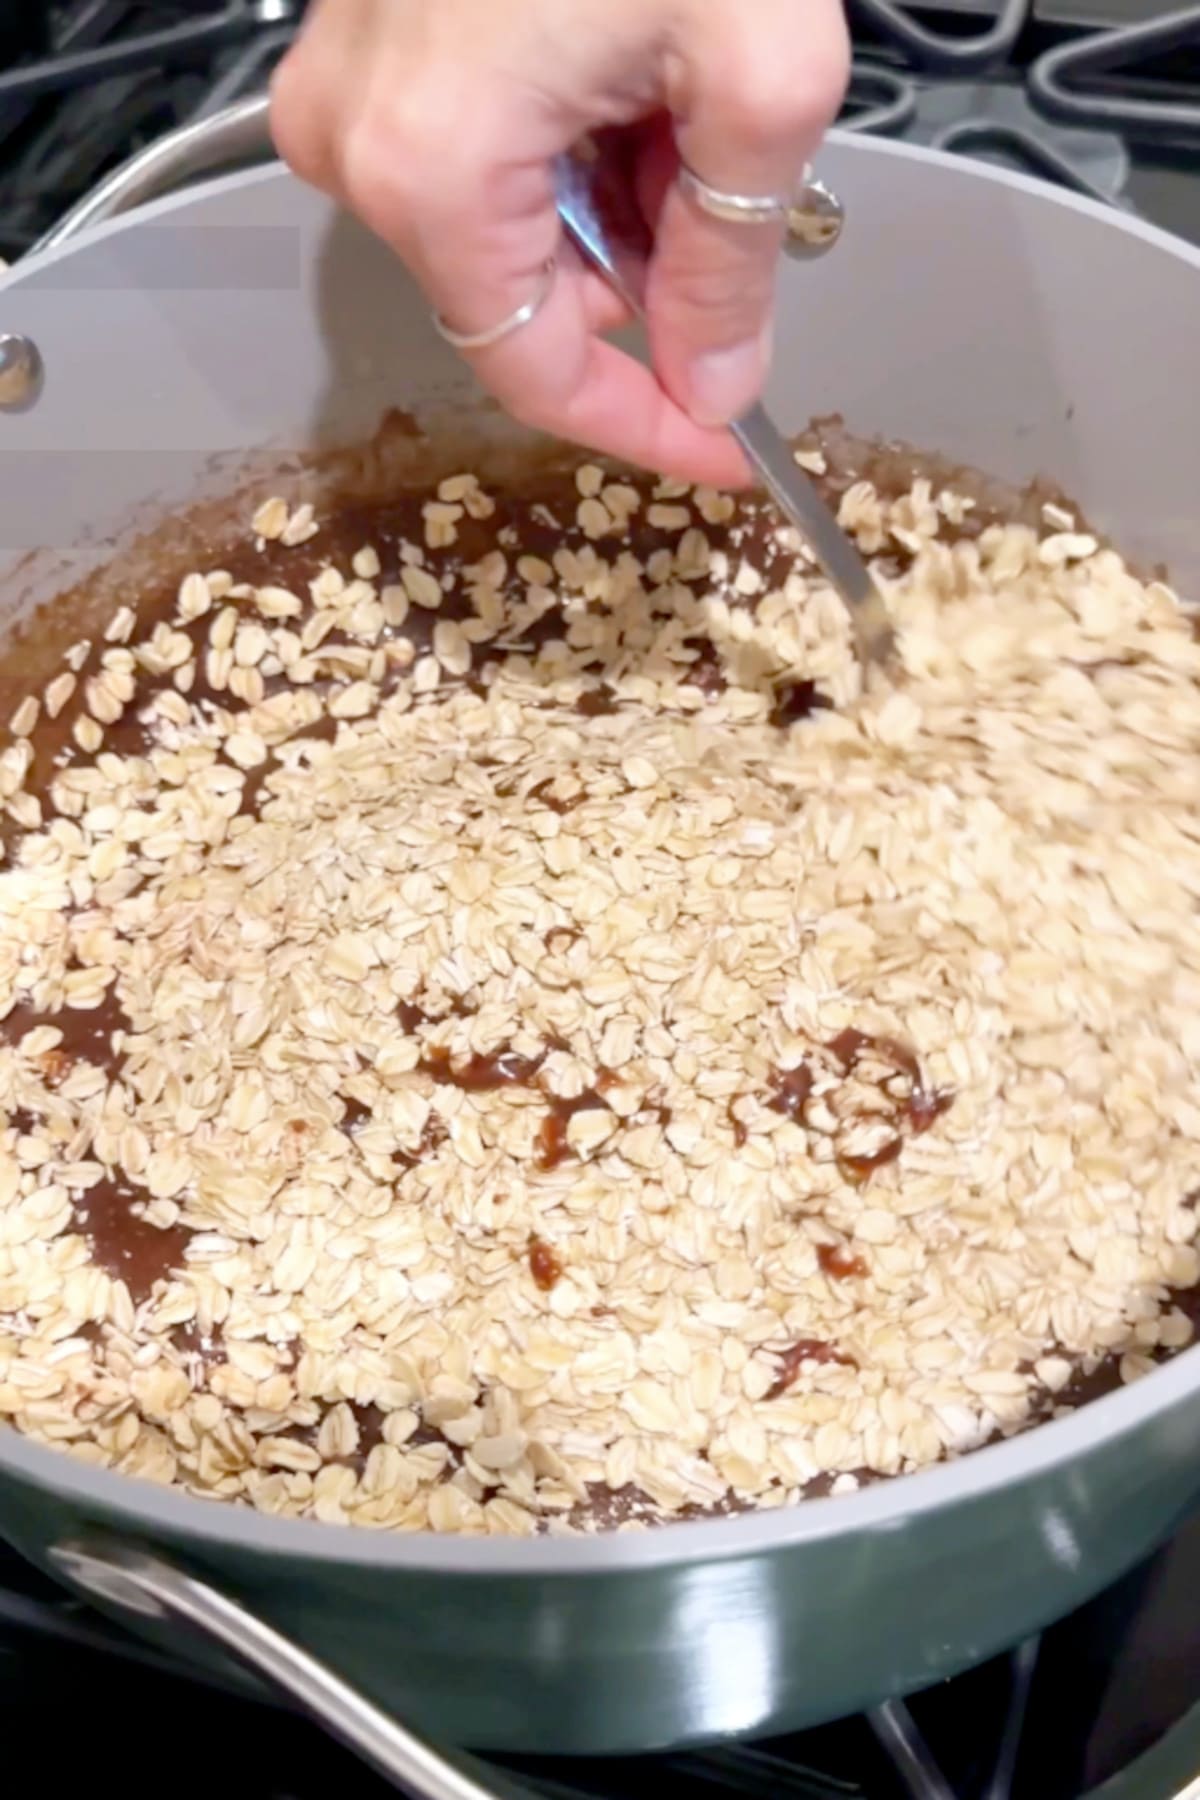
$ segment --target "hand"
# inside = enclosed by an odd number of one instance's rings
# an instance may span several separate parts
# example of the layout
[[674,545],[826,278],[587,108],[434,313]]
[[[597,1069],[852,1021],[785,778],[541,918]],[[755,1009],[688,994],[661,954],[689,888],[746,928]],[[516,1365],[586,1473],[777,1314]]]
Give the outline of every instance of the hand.
[[[717,485],[744,481],[745,466],[723,427],[757,398],[769,360],[778,228],[718,223],[677,190],[673,178],[680,157],[715,188],[755,196],[791,191],[841,102],[848,70],[848,44],[838,0],[406,0],[317,0],[297,42],[276,74],[272,98],[275,144],[296,172],[352,209],[405,259],[440,314],[460,332],[486,331],[535,295],[547,257],[557,256],[558,272],[551,294],[530,324],[470,358],[483,382],[523,422],[635,463]],[[564,242],[554,205],[552,161],[587,132],[627,127],[638,196],[655,236],[647,303],[653,374],[603,339],[624,319],[620,303]]]

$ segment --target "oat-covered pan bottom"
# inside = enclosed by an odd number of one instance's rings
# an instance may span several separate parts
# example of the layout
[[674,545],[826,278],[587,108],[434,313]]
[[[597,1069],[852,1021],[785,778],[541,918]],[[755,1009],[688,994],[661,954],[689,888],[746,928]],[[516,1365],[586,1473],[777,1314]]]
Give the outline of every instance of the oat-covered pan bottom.
[[896,665],[864,696],[840,602],[764,504],[577,464],[490,486],[465,471],[371,509],[251,504],[231,566],[187,570],[165,595],[130,598],[13,712],[3,767],[11,845],[0,883],[0,1411],[22,1431],[118,1472],[325,1523],[492,1533],[588,1531],[847,1493],[1028,1427],[1108,1380],[1133,1381],[1190,1340],[1200,1173],[1199,643],[1170,589],[1137,579],[1058,502],[1026,500],[1022,524],[925,475],[893,493],[834,469],[817,442],[800,453],[876,565],[900,638]]

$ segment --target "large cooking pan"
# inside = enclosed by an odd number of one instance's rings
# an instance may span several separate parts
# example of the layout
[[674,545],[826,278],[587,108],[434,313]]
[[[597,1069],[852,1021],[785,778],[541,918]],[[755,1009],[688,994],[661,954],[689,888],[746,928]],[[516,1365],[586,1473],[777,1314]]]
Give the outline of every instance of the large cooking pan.
[[[499,1750],[624,1751],[807,1725],[946,1677],[1079,1604],[1170,1534],[1200,1493],[1200,1354],[1192,1350],[1144,1380],[1064,1419],[932,1471],[786,1511],[600,1538],[506,1541],[377,1534],[271,1519],[101,1473],[8,1433],[0,1435],[0,1529],[19,1549],[167,1638],[184,1615],[294,1689],[421,1792],[462,1797],[482,1790],[418,1754],[382,1713],[438,1740]],[[369,435],[389,403],[431,420],[463,409],[472,391],[399,266],[358,228],[274,166],[235,175],[103,226],[93,220],[177,173],[265,143],[261,102],[188,133],[100,198],[85,233],[30,260],[0,292],[0,330],[37,343],[7,342],[0,380],[0,526],[7,630],[82,568],[111,556],[125,529],[235,487],[249,450],[262,462]],[[1167,563],[1184,591],[1200,592],[1200,253],[1136,221],[1018,177],[891,144],[835,137],[822,167],[848,208],[844,240],[823,263],[787,269],[772,403],[788,427],[837,408],[858,431],[896,435],[1015,480],[1049,473],[1137,560]],[[384,1711],[375,1714],[319,1667],[290,1653],[285,1639],[304,1646]],[[480,428],[507,429],[486,411]]]

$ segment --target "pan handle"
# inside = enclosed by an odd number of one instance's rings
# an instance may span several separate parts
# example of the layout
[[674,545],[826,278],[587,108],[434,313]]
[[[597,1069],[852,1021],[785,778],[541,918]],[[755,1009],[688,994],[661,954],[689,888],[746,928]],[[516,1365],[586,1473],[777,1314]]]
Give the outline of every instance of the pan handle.
[[31,256],[63,245],[84,230],[166,194],[190,180],[233,166],[269,158],[274,154],[269,127],[269,98],[265,94],[250,96],[212,114],[168,132],[133,155],[57,221],[30,251]]
[[141,1548],[91,1537],[54,1546],[48,1554],[63,1575],[84,1591],[131,1614],[183,1623],[228,1651],[280,1691],[412,1800],[533,1800],[532,1794],[464,1753],[435,1750],[349,1686],[322,1663],[253,1614],[205,1582]]

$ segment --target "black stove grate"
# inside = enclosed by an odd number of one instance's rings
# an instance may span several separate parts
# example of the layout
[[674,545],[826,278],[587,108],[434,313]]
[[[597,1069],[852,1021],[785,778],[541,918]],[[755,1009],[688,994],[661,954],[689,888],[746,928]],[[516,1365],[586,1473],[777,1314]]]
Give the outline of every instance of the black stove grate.
[[[31,248],[65,211],[129,156],[174,126],[192,121],[262,87],[292,38],[301,0],[228,0],[223,4],[151,0],[11,0],[0,12],[0,255],[11,262]],[[3,20],[11,13],[8,44],[16,54],[4,56]]]
[[1195,149],[1200,140],[1200,4],[1168,10],[1141,0],[989,0],[938,0],[928,9],[899,8],[889,0],[848,0],[855,33],[855,75],[844,125],[981,157],[1142,213],[1168,228],[1200,241],[1200,188],[1195,183]]
[[1032,103],[1048,118],[1071,124],[1133,132],[1150,132],[1161,139],[1187,146],[1200,146],[1200,5],[1194,3],[1166,15],[1096,33],[1046,51],[1029,67],[1028,84]]
[[[1194,184],[1194,149],[1200,138],[1200,4],[1146,17],[1142,0],[936,0],[924,7],[902,7],[893,0],[848,0],[855,39],[855,74],[843,125],[990,158],[1117,204],[1130,204],[1200,240],[1200,184]],[[127,155],[171,126],[199,118],[263,86],[294,34],[305,0],[11,0],[0,6],[0,256],[10,260],[26,252],[63,213]]]

